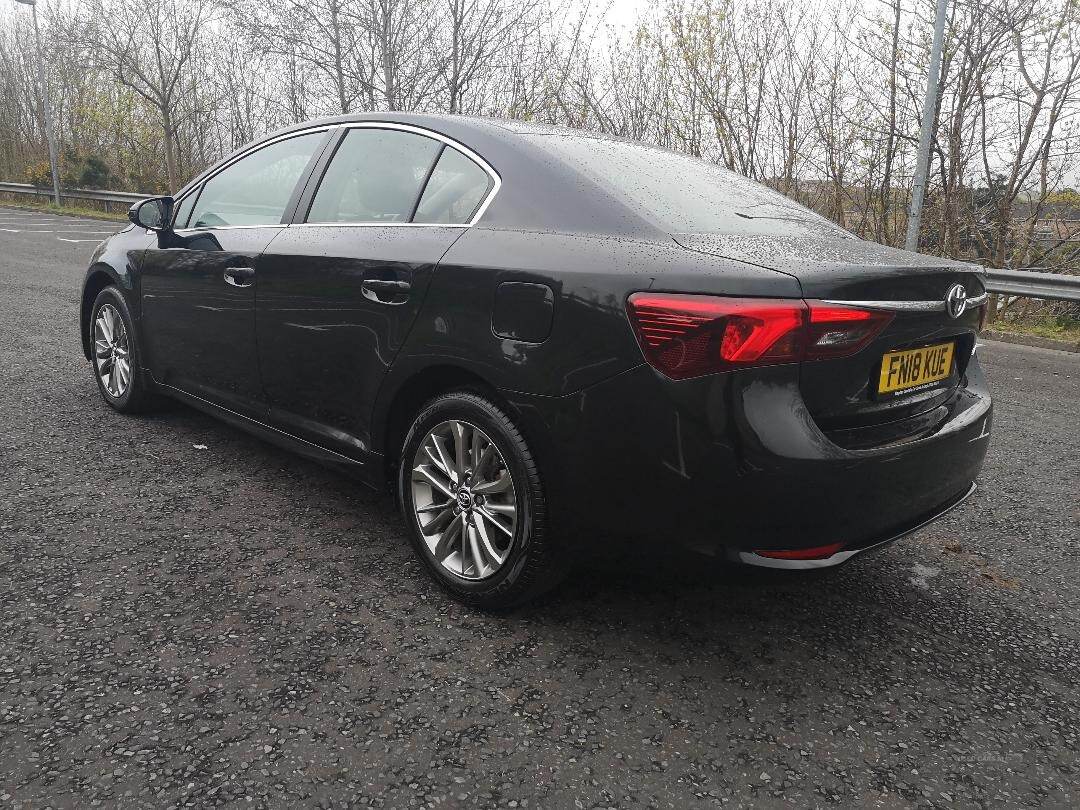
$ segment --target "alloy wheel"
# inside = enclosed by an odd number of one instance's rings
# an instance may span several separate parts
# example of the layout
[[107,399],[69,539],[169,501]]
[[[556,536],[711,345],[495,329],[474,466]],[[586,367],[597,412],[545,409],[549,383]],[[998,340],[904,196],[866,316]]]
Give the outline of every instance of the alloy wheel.
[[94,359],[97,373],[105,390],[114,398],[120,398],[127,390],[131,381],[131,367],[129,341],[125,325],[119,311],[111,304],[106,303],[99,308],[93,329]]
[[467,580],[484,580],[496,573],[507,560],[514,541],[517,524],[517,499],[512,475],[501,453],[489,436],[476,426],[462,420],[450,420],[439,424],[429,431],[414,455],[411,479],[413,508],[420,531],[433,557],[450,573]]

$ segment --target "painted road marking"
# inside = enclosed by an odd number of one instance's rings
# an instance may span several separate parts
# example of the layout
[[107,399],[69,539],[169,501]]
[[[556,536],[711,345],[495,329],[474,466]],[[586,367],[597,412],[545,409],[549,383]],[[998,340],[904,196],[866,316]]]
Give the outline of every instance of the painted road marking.
[[74,233],[90,235],[93,234],[102,234],[106,235],[114,233],[116,231],[107,230],[40,230],[22,229],[0,228],[0,231],[4,231],[12,233],[54,234],[57,233]]

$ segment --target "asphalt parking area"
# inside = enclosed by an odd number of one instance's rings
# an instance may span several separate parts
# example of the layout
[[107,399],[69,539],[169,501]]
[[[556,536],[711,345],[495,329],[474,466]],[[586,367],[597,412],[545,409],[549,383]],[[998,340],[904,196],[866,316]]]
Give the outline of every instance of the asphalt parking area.
[[20,209],[0,207],[0,236],[7,234],[27,236],[46,239],[50,236],[57,241],[72,244],[97,244],[109,235],[124,227],[124,222],[78,218]]
[[0,807],[314,806],[592,808],[794,806],[1075,806],[1080,804],[1080,430],[1080,355],[993,343],[980,348],[998,404],[990,452],[978,492],[939,523],[824,577],[735,571],[670,556],[662,537],[653,552],[593,567],[538,604],[501,617],[474,613],[445,598],[413,559],[392,502],[325,470],[181,406],[138,419],[116,415],[101,402],[74,327],[80,277],[94,244],[60,242],[71,230],[19,222],[18,234],[0,230],[0,351],[5,377],[0,390]]

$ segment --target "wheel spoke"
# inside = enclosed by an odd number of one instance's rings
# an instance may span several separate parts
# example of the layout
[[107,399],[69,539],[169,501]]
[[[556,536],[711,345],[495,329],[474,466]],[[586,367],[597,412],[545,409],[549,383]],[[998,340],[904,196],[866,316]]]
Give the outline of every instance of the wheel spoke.
[[115,364],[118,371],[118,389],[126,389],[127,386],[130,380],[130,366],[126,358],[119,358]]
[[94,343],[95,355],[99,358],[103,358],[107,357],[110,351],[110,346],[107,340],[103,338],[97,338]]
[[480,543],[477,530],[474,524],[467,525],[467,536],[474,567],[478,576],[483,576],[483,570],[487,567],[480,547]]
[[424,451],[426,455],[431,461],[434,464],[447,476],[449,480],[454,481],[455,474],[444,462],[434,450],[429,446],[425,446]]
[[115,310],[110,306],[106,306],[104,310],[108,324],[110,340],[114,342],[117,334],[117,319]]
[[441,510],[452,506],[452,502],[448,501],[443,503],[435,503],[425,506],[416,508],[415,512],[419,515]]
[[503,525],[491,514],[483,508],[479,508],[478,513],[488,520],[493,525],[509,537],[513,539],[513,531]]
[[421,530],[424,535],[432,535],[444,530],[455,517],[453,510],[446,506],[443,510],[428,522],[421,525]]
[[454,452],[455,456],[454,461],[457,474],[457,480],[461,481],[464,476],[466,469],[466,427],[464,423],[455,420],[451,425],[455,445]]
[[495,567],[501,566],[505,558],[497,551],[492,543],[484,526],[484,519],[481,513],[475,524],[477,534],[483,549],[487,557],[491,560]]
[[505,492],[512,486],[512,481],[508,472],[504,472],[501,476],[493,480],[481,483],[473,487],[473,492],[477,494],[488,495]]
[[428,484],[436,489],[448,498],[453,499],[453,495],[447,485],[440,481],[427,465],[420,465],[413,470],[412,479],[415,482],[423,482]]
[[484,437],[480,430],[473,430],[471,435],[469,465],[473,472],[473,480],[479,480],[479,464],[483,449]]
[[107,308],[102,308],[95,323],[95,327],[107,342],[112,343],[112,328],[107,316]]
[[490,463],[497,455],[497,451],[494,444],[489,442],[483,451],[476,463],[474,470],[474,475],[477,481],[485,481],[484,472]]
[[445,446],[445,441],[442,437],[432,433],[429,438],[430,445],[433,445],[438,456],[438,460],[450,480],[455,483],[459,480],[457,472],[450,460],[447,454]]
[[458,515],[453,517],[450,523],[439,538],[438,542],[432,552],[436,559],[444,563],[453,550],[456,542],[461,533],[463,517]]

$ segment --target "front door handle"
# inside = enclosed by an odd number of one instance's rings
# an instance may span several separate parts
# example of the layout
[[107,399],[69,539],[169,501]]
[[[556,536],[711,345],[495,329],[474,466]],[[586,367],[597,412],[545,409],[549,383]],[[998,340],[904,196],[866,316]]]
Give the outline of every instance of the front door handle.
[[226,283],[236,287],[249,287],[254,283],[255,269],[252,267],[240,266],[226,268],[223,275]]
[[408,281],[376,279],[364,279],[361,288],[362,293],[368,300],[385,304],[401,304],[406,302],[408,293],[411,289],[411,285]]

